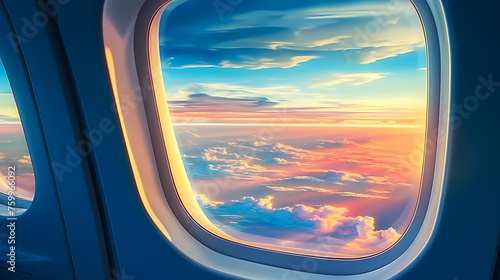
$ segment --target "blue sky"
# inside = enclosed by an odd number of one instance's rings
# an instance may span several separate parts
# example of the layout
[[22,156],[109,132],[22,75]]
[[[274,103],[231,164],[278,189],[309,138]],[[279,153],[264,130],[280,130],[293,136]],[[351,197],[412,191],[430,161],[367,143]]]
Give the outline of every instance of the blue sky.
[[0,93],[10,93],[11,91],[10,85],[8,80],[7,75],[3,66],[2,62],[0,60]]
[[19,118],[17,109],[12,92],[12,91],[6,72],[0,60],[0,124],[19,123]]
[[[393,1],[400,4],[394,6],[391,1],[273,1],[269,3],[244,1],[233,10],[225,13],[223,19],[219,18],[212,1],[187,1],[176,7],[161,23],[160,40],[164,76],[167,82],[167,93],[174,99],[185,99],[186,95],[199,93],[200,87],[193,89],[193,82],[202,87],[205,94],[229,97],[255,96],[255,90],[262,89],[259,96],[268,98],[273,97],[280,107],[294,107],[299,104],[313,106],[326,100],[340,100],[361,106],[369,104],[383,107],[395,102],[401,107],[421,110],[426,106],[421,94],[425,91],[426,57],[422,31],[417,14],[408,1]],[[293,99],[288,96],[291,91],[298,93]]]

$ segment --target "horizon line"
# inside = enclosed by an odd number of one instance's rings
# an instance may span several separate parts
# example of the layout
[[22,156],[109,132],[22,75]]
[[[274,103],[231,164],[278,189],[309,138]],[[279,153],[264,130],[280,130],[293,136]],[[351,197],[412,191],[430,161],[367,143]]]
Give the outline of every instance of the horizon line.
[[363,127],[386,128],[417,128],[426,127],[426,125],[397,124],[281,124],[259,123],[172,123],[173,126],[274,126],[297,127],[331,127]]

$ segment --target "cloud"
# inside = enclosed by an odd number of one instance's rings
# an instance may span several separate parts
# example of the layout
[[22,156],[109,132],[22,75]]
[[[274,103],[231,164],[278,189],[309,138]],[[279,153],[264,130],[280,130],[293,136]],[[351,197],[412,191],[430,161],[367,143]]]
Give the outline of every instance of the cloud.
[[[267,186],[276,191],[303,192],[307,190],[318,193],[322,192],[345,197],[373,198],[382,199],[388,198],[382,193],[370,193],[362,190],[369,188],[377,189],[381,186],[394,186],[407,183],[405,178],[392,174],[397,171],[401,156],[393,153],[376,151],[381,148],[372,141],[362,140],[358,143],[347,139],[318,140],[300,145],[292,145],[259,137],[250,136],[246,139],[239,139],[235,136],[229,138],[200,140],[189,135],[201,133],[201,131],[184,136],[184,143],[191,141],[202,141],[206,144],[198,143],[184,145],[182,151],[185,165],[189,176],[194,179],[203,179],[224,177],[239,180],[240,185]],[[324,149],[336,149],[326,153]],[[350,187],[356,187],[355,191]]]
[[239,113],[243,113],[250,112],[256,114],[261,112],[272,113],[281,111],[274,108],[282,101],[301,96],[300,89],[295,86],[287,85],[272,85],[256,87],[240,85],[229,83],[199,83],[195,84],[189,84],[181,86],[177,91],[168,92],[169,102],[169,106],[174,113],[213,112],[228,113],[232,113],[231,116],[238,117]]
[[[210,178],[231,178],[238,181],[238,185],[256,185],[263,186],[270,185],[269,189],[277,191],[302,191],[321,192],[346,197],[373,198],[386,198],[379,195],[372,195],[343,190],[327,191],[328,187],[333,185],[344,188],[353,184],[363,185],[367,179],[362,175],[353,171],[337,170],[311,169],[309,164],[324,160],[326,155],[315,146],[311,149],[302,149],[281,142],[268,140],[258,137],[251,137],[247,139],[236,139],[232,138],[215,143],[210,142],[208,148],[198,145],[186,146],[182,152],[186,169],[190,178],[203,180]],[[318,141],[323,145],[327,144],[336,145],[356,145],[351,141],[345,139],[341,140],[328,140]],[[292,187],[295,189],[287,189],[283,187]]]
[[31,165],[32,163],[31,158],[28,154],[28,156],[23,156],[23,158],[19,160],[20,163],[25,164]]
[[367,179],[368,179],[367,182],[372,184],[381,185],[395,185],[398,184],[394,181],[399,178],[394,178],[394,176],[368,176]]
[[329,171],[318,173],[321,171],[308,170],[306,175],[296,176],[282,180],[284,182],[309,183],[330,183],[340,185],[344,185],[345,182],[358,182],[365,179],[365,177],[359,174],[348,171],[344,171],[328,170]]
[[0,170],[0,193],[7,194],[9,190],[9,185],[5,182],[8,181],[4,179],[6,179],[6,177]]
[[362,175],[348,171],[337,171],[333,170],[335,171],[329,171],[322,176],[326,181],[335,180],[337,180],[339,176],[342,181],[345,181],[358,182],[358,180],[362,180],[365,179]]
[[[210,163],[208,166],[210,170],[219,175],[231,176],[231,178],[236,179],[256,180],[267,181],[269,180],[268,176],[281,171],[277,170],[273,170],[255,163],[256,159],[249,156],[237,154],[237,153],[228,152],[226,148],[220,147],[211,148],[205,149],[203,153],[203,160]],[[201,168],[198,165],[193,167],[194,169]]]
[[[415,109],[389,107],[391,103],[386,103],[379,105],[373,104],[373,100],[349,102],[344,99],[335,99],[331,97],[319,96],[315,99],[316,95],[294,86],[286,85],[272,85],[256,87],[223,83],[201,83],[180,86],[177,90],[167,93],[169,108],[175,123],[245,123],[253,124],[274,122],[278,126],[289,124],[342,125],[406,125],[422,117],[422,113]],[[344,81],[346,83],[362,83],[378,77],[363,75],[349,75],[350,82]],[[380,100],[374,99],[380,104]]]
[[[205,148],[203,159],[207,161],[224,161],[228,159],[223,159],[218,157],[218,155],[221,156],[227,156],[228,154],[226,149],[225,148],[215,147],[214,148],[206,149]],[[239,158],[239,155],[235,154],[234,153],[234,157],[235,159]]]
[[250,98],[252,97],[242,98],[232,98],[216,96],[212,96],[205,93],[196,93],[189,95],[187,100],[179,101],[170,101],[171,104],[179,104],[188,105],[192,107],[198,106],[207,107],[213,106],[219,104],[231,104],[231,106],[244,107],[251,107],[272,106],[278,104],[264,97],[258,97]]
[[222,120],[226,119],[260,117],[267,116],[272,113],[277,102],[272,101],[266,97],[233,97],[215,96],[202,92],[198,93],[192,93],[182,99],[173,100],[169,101],[169,108],[174,118],[175,123],[193,119],[198,121],[202,121],[207,119]]
[[259,160],[266,163],[291,164],[300,164],[300,160],[317,160],[322,159],[324,155],[311,150],[298,148],[278,141],[264,141],[260,138],[256,137],[255,139],[251,138],[248,140],[243,140],[231,141],[227,143],[230,146],[237,148],[240,152],[244,152],[246,150],[251,150],[253,155]]
[[312,85],[312,87],[330,87],[335,85],[344,84],[342,83],[348,84],[354,86],[362,85],[373,81],[381,79],[385,77],[382,73],[358,73],[356,74],[333,74],[323,81]]
[[0,115],[0,124],[21,124],[21,122],[19,116],[4,115]]
[[[339,138],[326,139],[325,134],[302,141],[292,138],[285,140],[279,133],[270,138],[257,137],[260,127],[239,127],[233,132],[225,128],[219,131],[217,127],[178,126],[179,132],[185,129],[192,130],[190,134],[185,133],[179,139],[186,143],[191,140],[198,143],[183,146],[181,152],[187,173],[196,191],[202,191],[208,180],[225,178],[231,179],[235,195],[260,195],[280,192],[279,199],[301,199],[306,196],[319,198],[323,195],[331,195],[338,200],[346,201],[393,198],[396,194],[389,192],[381,192],[393,186],[415,186],[414,179],[398,176],[400,162],[404,161],[405,150],[394,151],[383,142],[374,141],[365,134],[361,134],[362,137],[355,140]],[[243,188],[248,188],[250,193],[244,191]],[[195,138],[194,134],[203,136]]]
[[371,198],[370,199],[374,198],[383,199],[389,199],[388,197],[380,196],[370,195],[361,193],[347,192],[341,192],[337,193],[341,196],[348,197],[367,198]]
[[357,143],[353,141],[345,139],[341,139],[343,140],[318,140],[316,144],[316,148],[322,148],[320,149],[329,148],[338,148],[353,145],[357,145]]
[[[324,155],[320,153],[298,148],[278,142],[264,140],[258,137],[250,137],[247,139],[237,139],[231,138],[226,140],[222,140],[215,142],[209,142],[205,145],[196,144],[190,145],[184,145],[182,152],[185,165],[188,174],[191,178],[200,179],[214,177],[229,177],[245,181],[250,180],[263,182],[267,182],[285,177],[284,172],[293,166],[301,166],[303,160],[308,160],[321,159]],[[183,136],[186,143],[194,139],[191,132],[191,134]]]
[[[369,18],[373,16],[374,10],[381,10],[387,7],[386,2],[382,1],[377,1],[380,3],[370,3],[358,1],[339,1],[335,3],[311,0],[313,1],[274,1],[274,4],[258,3],[241,10],[233,14],[228,20],[223,23],[219,23],[209,29],[212,31],[228,31],[237,28],[243,28],[245,29],[266,26],[285,29],[300,30],[305,27],[310,30],[333,22],[338,23],[342,19],[346,20],[356,18]],[[331,19],[338,19],[336,21]]]
[[296,161],[290,161],[285,159],[279,158],[271,158],[273,159],[268,159],[263,161],[263,162],[272,164],[287,165],[300,165],[300,162]]
[[357,219],[351,222],[351,226],[343,229],[343,234],[349,236],[350,234],[359,236],[353,241],[345,242],[342,238],[327,236],[317,238],[316,242],[326,245],[341,246],[345,248],[345,251],[354,251],[358,250],[363,251],[370,251],[375,252],[383,250],[396,242],[401,236],[395,229],[391,227],[386,230],[375,230],[374,223],[374,219],[370,217],[363,218],[359,217]]
[[300,94],[300,89],[292,85],[273,85],[257,87],[253,87],[235,84],[225,83],[199,83],[193,85],[188,88],[183,90],[176,95],[184,97],[187,94],[191,94],[204,92],[210,95],[231,98],[239,97],[239,98],[260,96],[258,97],[263,97],[288,96],[292,94]]
[[311,192],[328,193],[332,194],[337,192],[336,190],[332,190],[323,188],[307,187],[308,186],[300,187],[290,187],[272,186],[267,186],[267,188],[280,192]]
[[271,186],[267,186],[267,188],[280,192],[306,192],[311,193],[309,192],[323,193],[342,196],[343,197],[355,197],[359,198],[382,199],[389,199],[388,197],[377,195],[372,195],[360,193],[350,192],[345,192],[341,191],[315,187],[302,186],[298,187],[291,187]]
[[309,151],[309,150],[297,148],[283,143],[277,142],[275,142],[272,146],[272,151],[278,153],[280,153],[286,155],[292,156],[293,159],[318,159],[323,157],[323,155]]
[[400,45],[396,46],[386,46],[370,49],[362,53],[360,56],[359,62],[362,64],[367,64],[375,62],[379,60],[385,59],[414,51],[417,47],[414,45]]
[[314,59],[318,58],[318,56],[295,56],[293,57],[288,57],[279,59],[275,58],[247,58],[246,60],[237,62],[233,61],[226,60],[221,62],[221,68],[244,68],[252,70],[264,69],[271,68],[291,68],[308,61]]
[[254,48],[229,46],[221,48],[210,48],[209,50],[187,49],[169,49],[168,56],[164,57],[162,61],[163,67],[174,69],[205,68],[215,67],[219,68],[242,69],[255,70],[275,68],[289,69],[314,59],[320,58],[319,54],[315,52],[295,50],[282,50],[276,48],[282,43],[266,42],[266,48]]
[[[286,145],[279,142],[268,143],[258,138],[248,140],[219,141],[216,146],[202,148],[198,145],[190,146],[186,146],[183,151],[183,156],[186,169],[190,178],[198,179],[202,179],[222,177],[229,177],[238,181],[242,184],[253,182],[253,184],[263,184],[285,180],[291,180],[299,182],[305,180],[306,176],[286,179],[287,177],[286,173],[294,166],[301,166],[303,160],[317,160],[323,157],[322,153],[316,153]],[[314,177],[310,177],[310,179],[320,183],[331,182],[335,178],[330,178],[328,173],[324,174],[318,174],[318,178]],[[352,178],[358,178],[359,175],[343,172],[337,176],[341,180],[356,181]]]
[[[318,248],[318,245],[324,245],[334,252],[357,254],[375,253],[390,246],[399,239],[401,235],[391,227],[385,230],[376,230],[374,217],[364,216],[351,217],[347,215],[348,209],[326,205],[315,207],[298,204],[288,207],[274,208],[272,201],[274,197],[270,196],[263,198],[244,197],[240,200],[234,200],[226,202],[214,202],[202,195],[198,195],[199,204],[209,213],[209,218],[218,220],[218,224],[222,223],[227,226],[241,232],[251,232],[265,235],[274,229],[287,229],[281,236],[274,236],[279,242],[287,241],[288,246],[293,246],[313,248]],[[307,238],[299,242],[293,239],[294,234],[306,234]]]
[[346,5],[342,7],[336,6],[325,7],[308,9],[304,13],[307,19],[316,20],[341,19],[362,18],[369,17],[373,15],[373,9],[379,9],[382,7],[378,6],[365,4],[362,6],[357,3],[354,5]]
[[320,39],[316,41],[312,42],[313,43],[309,46],[312,47],[320,47],[338,43],[342,41],[344,39],[352,37],[350,36],[335,36],[333,37],[324,39]]
[[283,180],[286,181],[295,181],[305,183],[325,182],[326,182],[325,180],[312,176],[297,176]]
[[[16,174],[16,188],[14,192],[16,199],[19,199],[19,206],[23,205],[25,204],[21,200],[29,201],[33,201],[34,191],[34,173],[23,173],[21,174]],[[5,174],[0,171],[0,196],[4,195],[5,196],[10,192],[10,186],[7,174]]]
[[370,189],[366,191],[369,192],[380,194],[389,194],[392,192],[390,191],[382,190]]

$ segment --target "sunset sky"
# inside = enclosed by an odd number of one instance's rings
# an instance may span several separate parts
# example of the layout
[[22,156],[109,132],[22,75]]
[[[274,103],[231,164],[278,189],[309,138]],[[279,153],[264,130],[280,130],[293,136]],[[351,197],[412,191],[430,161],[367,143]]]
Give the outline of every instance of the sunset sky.
[[207,217],[221,229],[237,239],[313,250],[321,245],[321,250],[356,257],[376,253],[392,245],[403,233],[411,220],[419,190],[422,161],[408,156],[415,151],[421,156],[425,132],[427,94],[425,41],[419,19],[409,1],[294,1],[246,1],[222,13],[213,6],[213,1],[182,1],[169,6],[163,15],[160,31],[160,49],[166,93],[176,135],[190,182]]
[[9,166],[16,166],[16,181],[17,185],[16,189],[18,201],[17,206],[21,207],[16,214],[21,214],[33,198],[35,186],[33,169],[25,138],[16,105],[8,79],[2,64],[0,61],[0,215],[7,215],[6,198],[9,188],[7,177]]

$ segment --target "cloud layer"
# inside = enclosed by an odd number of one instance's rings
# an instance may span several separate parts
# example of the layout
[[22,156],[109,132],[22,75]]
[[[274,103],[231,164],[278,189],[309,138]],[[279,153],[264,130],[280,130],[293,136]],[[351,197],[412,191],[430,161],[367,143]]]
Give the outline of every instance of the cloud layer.
[[[419,110],[391,107],[391,104],[386,104],[383,108],[361,102],[353,103],[332,98],[311,100],[311,95],[305,94],[298,89],[290,86],[281,86],[258,88],[239,86],[228,84],[198,84],[185,87],[175,93],[170,93],[169,109],[176,123],[263,123],[268,123],[272,121],[282,124],[346,125],[355,124],[368,126],[387,125],[391,126],[412,125],[420,125],[424,114]],[[341,84],[364,84],[384,77],[379,74],[357,74],[353,75],[334,75],[327,80],[314,85],[318,87],[329,87]]]
[[[283,244],[284,240],[288,246],[309,249],[319,249],[327,252],[348,254],[352,256],[357,256],[375,253],[390,246],[400,238],[401,234],[391,227],[384,230],[376,230],[375,225],[375,218],[368,216],[360,216],[352,217],[346,214],[349,210],[328,205],[317,207],[312,207],[301,204],[280,208],[274,208],[272,203],[273,197],[269,196],[264,198],[245,197],[240,200],[229,201],[224,203],[211,201],[207,197],[200,195],[197,200],[213,220],[235,229],[239,232],[251,233],[256,229],[262,230],[266,228],[271,232],[280,232],[279,230],[285,229],[282,236],[274,234],[270,237],[275,239],[276,244]],[[261,234],[266,235],[265,230]]]

